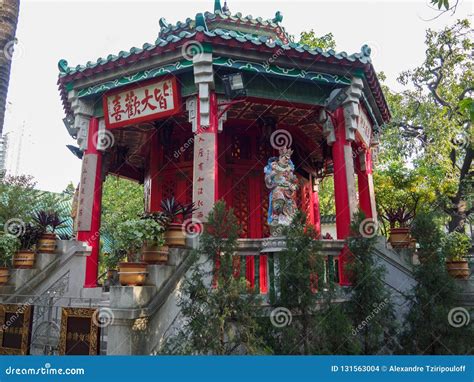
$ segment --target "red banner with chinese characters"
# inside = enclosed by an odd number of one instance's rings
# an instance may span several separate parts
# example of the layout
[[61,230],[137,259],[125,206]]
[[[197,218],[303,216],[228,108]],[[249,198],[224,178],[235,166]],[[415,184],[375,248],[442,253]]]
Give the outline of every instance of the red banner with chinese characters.
[[107,128],[111,129],[142,122],[154,120],[172,115],[178,113],[180,109],[179,96],[177,84],[175,77],[167,77],[167,78],[147,83],[114,90],[105,94],[103,98],[104,111],[104,115]]

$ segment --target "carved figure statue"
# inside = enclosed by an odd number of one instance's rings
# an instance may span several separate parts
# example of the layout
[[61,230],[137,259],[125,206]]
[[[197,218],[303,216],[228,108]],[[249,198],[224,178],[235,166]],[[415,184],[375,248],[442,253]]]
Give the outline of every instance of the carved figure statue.
[[266,187],[271,190],[269,198],[268,223],[273,230],[278,226],[289,226],[296,212],[295,195],[298,188],[298,180],[294,173],[294,165],[291,160],[292,150],[288,148],[282,148],[279,153],[279,157],[271,157],[264,169]]

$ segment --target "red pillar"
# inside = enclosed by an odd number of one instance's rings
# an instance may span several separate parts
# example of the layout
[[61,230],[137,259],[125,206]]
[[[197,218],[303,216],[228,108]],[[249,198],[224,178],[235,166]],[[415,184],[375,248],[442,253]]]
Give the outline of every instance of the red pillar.
[[317,233],[318,237],[321,235],[321,225],[320,206],[318,190],[318,185],[313,183],[312,188],[313,186],[312,195],[312,200],[313,220],[313,224]]
[[358,181],[358,185],[359,199],[360,209],[363,211],[367,218],[376,218],[375,201],[372,174],[372,162],[370,149],[365,149],[359,158],[357,169]]
[[[332,151],[334,170],[334,185],[335,193],[336,223],[337,239],[346,239],[349,235],[352,215],[355,211],[354,188],[354,172],[351,142],[346,139],[344,116],[343,108],[339,108],[335,113],[335,141],[332,146]],[[349,285],[348,275],[345,269],[350,254],[346,246],[339,256],[339,263],[340,285]]]
[[[86,258],[86,265],[84,287],[89,288],[97,287],[98,267],[99,261],[100,239],[101,210],[102,192],[102,154],[97,148],[99,120],[93,116],[89,121],[88,142],[87,148],[84,154],[81,181],[81,185],[79,205],[79,224],[77,237],[79,241],[86,242],[92,249],[92,253]],[[85,210],[90,204],[85,201],[88,198],[92,198],[92,203],[89,211]],[[89,168],[87,163],[95,163],[95,168]],[[87,194],[92,193],[92,195]]]
[[149,203],[148,210],[151,212],[155,212],[160,210],[161,203],[162,197],[162,180],[159,176],[159,172],[163,162],[163,147],[159,140],[159,136],[158,131],[155,130],[152,135],[150,140],[151,144],[149,158],[149,167],[148,171],[149,181]]

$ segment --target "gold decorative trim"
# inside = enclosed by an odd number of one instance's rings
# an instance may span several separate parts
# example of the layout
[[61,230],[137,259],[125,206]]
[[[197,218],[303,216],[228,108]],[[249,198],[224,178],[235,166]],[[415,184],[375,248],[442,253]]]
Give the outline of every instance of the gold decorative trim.
[[[31,321],[33,309],[32,305],[20,304],[2,304],[0,307],[0,355],[26,355],[29,353],[29,349],[31,334]],[[3,345],[3,339],[4,333],[8,333],[21,334],[21,342],[20,349],[5,347]],[[9,327],[5,321],[6,315],[8,313],[16,314],[17,320],[21,314],[23,317],[23,323],[21,327]]]
[[[66,355],[66,345],[68,340],[74,340],[89,341],[89,355],[97,355],[99,350],[98,345],[99,327],[94,322],[93,318],[96,313],[97,309],[93,308],[62,308],[61,323],[59,343],[59,350],[58,348],[59,355]],[[90,329],[88,335],[79,333],[67,332],[67,326],[69,317],[74,318],[90,318]]]

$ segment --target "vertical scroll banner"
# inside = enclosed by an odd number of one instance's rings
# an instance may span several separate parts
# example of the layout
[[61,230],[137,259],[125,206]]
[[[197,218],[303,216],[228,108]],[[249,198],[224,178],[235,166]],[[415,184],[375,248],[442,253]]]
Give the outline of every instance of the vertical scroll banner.
[[367,115],[363,109],[361,105],[359,105],[359,114],[356,133],[357,139],[366,147],[370,147],[371,138],[372,134],[372,127],[369,119]]
[[193,200],[197,209],[194,213],[194,217],[202,222],[207,221],[207,216],[213,207],[215,200],[215,184],[216,162],[215,158],[216,136],[214,133],[201,133],[195,135],[194,148],[194,170],[193,177],[194,181],[193,194]]
[[103,104],[106,127],[110,129],[153,120],[164,117],[176,114],[180,111],[179,93],[175,77],[169,77],[158,81],[154,80],[145,84],[136,84],[106,93],[103,98]]
[[92,218],[92,213],[91,213],[93,204],[95,188],[95,181],[97,168],[98,154],[86,154],[83,159],[80,184],[77,220],[78,231],[90,231]]

